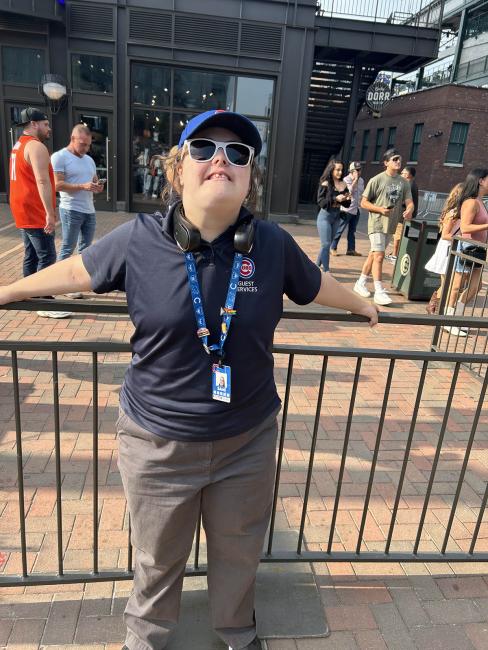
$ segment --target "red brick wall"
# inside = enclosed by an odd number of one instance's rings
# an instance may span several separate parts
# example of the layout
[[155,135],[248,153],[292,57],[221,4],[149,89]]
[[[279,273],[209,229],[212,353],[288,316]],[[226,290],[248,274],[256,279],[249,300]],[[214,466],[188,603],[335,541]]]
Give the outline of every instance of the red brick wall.
[[[463,180],[470,169],[479,165],[488,166],[488,89],[457,85],[447,85],[400,96],[391,101],[384,109],[380,118],[373,118],[366,107],[362,109],[355,123],[356,143],[353,156],[356,161],[360,157],[363,133],[366,128],[370,130],[368,154],[363,176],[366,180],[383,170],[383,163],[373,163],[377,128],[384,128],[382,154],[386,147],[389,127],[396,127],[395,148],[399,150],[405,163],[409,160],[415,123],[424,123],[416,168],[419,189],[441,192],[448,192],[453,185]],[[445,161],[450,135],[452,122],[464,122],[470,124],[465,149],[463,165],[460,167],[446,166]],[[432,137],[437,131],[442,131],[442,136]]]

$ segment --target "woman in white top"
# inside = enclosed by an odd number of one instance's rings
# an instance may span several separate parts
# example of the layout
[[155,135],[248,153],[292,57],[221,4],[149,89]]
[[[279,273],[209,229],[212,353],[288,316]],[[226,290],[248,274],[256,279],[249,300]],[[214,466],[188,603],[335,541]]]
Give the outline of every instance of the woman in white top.
[[440,287],[434,292],[426,308],[427,312],[431,314],[437,313],[438,309],[438,305],[442,295],[449,256],[453,236],[459,232],[460,228],[458,205],[459,199],[463,185],[459,182],[451,191],[448,196],[442,210],[439,221],[439,228],[441,236],[437,244],[434,254],[429,260],[425,266],[426,270],[440,275],[441,279]]

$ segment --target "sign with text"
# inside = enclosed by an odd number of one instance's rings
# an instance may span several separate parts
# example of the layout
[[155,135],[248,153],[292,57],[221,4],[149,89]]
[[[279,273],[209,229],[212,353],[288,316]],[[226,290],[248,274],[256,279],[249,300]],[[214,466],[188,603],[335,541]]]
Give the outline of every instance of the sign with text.
[[391,97],[391,89],[385,82],[375,82],[369,86],[366,92],[366,103],[373,113],[374,114],[380,114],[381,111],[385,104],[389,102]]

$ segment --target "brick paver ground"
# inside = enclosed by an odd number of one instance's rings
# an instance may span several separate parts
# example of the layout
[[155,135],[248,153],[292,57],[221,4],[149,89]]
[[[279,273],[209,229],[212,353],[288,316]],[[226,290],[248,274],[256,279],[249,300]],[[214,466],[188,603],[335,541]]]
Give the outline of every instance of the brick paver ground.
[[[486,564],[387,564],[331,563],[312,566],[331,630],[330,638],[270,641],[269,650],[369,649],[486,649],[488,645],[488,582]],[[0,648],[30,648],[118,650],[123,637],[122,612],[131,582],[0,589]],[[48,354],[19,353],[29,570],[52,573],[57,570],[55,469],[51,362]],[[59,372],[64,561],[66,570],[91,569],[92,492],[91,375],[90,356],[81,354],[59,354]],[[329,359],[305,534],[306,547],[312,551],[326,549],[355,366],[354,358]],[[362,365],[333,549],[353,551],[356,546],[388,370],[388,360],[365,360]],[[116,463],[117,444],[114,433],[119,389],[128,355],[102,355],[99,370],[99,473],[100,569],[126,566],[127,513]],[[381,550],[385,544],[422,365],[405,360],[395,366],[364,535],[362,550]],[[390,550],[410,550],[416,534],[452,378],[452,366],[434,363],[428,371]],[[321,363],[321,358],[296,357],[291,396],[276,528],[296,530],[300,521]],[[480,381],[461,368],[419,549],[437,551],[442,543],[481,386]],[[13,575],[21,571],[11,366],[8,354],[0,353],[0,572]],[[275,339],[279,343],[428,350],[431,332],[429,327],[380,326],[373,331],[360,325],[300,320],[282,320]],[[129,341],[132,328],[126,317],[79,315],[59,321],[38,318],[35,312],[1,311],[0,338],[6,340],[70,341],[97,340]],[[468,549],[488,476],[488,416],[483,409],[447,549]],[[0,283],[10,282],[21,275],[22,246],[5,208],[0,211]],[[341,255],[332,259],[332,270],[340,280],[351,287],[363,259]],[[318,251],[318,238],[313,223],[287,227],[312,258]],[[98,236],[127,219],[128,215],[101,213],[98,217]],[[287,357],[276,356],[276,380],[283,395]],[[422,313],[424,304],[408,303],[397,295],[395,310]],[[481,525],[477,551],[488,551],[488,522]],[[364,253],[368,245],[362,235],[357,246]]]

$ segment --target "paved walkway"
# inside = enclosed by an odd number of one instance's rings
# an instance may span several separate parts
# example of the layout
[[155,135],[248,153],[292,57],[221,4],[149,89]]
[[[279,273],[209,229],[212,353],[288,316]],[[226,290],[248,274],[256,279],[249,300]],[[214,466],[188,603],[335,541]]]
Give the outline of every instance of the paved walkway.
[[[331,632],[328,639],[271,640],[269,650],[389,649],[455,650],[488,648],[488,583],[486,565],[329,563],[312,566]],[[130,582],[0,589],[0,649],[66,648],[119,649],[123,638],[122,613]],[[28,353],[19,355],[26,493],[28,567],[41,572],[56,571],[55,506],[52,397],[52,378],[48,354]],[[66,570],[91,569],[91,371],[88,355],[63,354],[59,355],[62,444],[64,556]],[[328,536],[355,363],[354,359],[330,359],[321,417],[311,493],[305,531],[306,548],[323,551]],[[116,464],[115,420],[117,413],[117,396],[128,355],[106,355],[101,362],[99,396],[100,568],[107,569],[126,565],[127,514]],[[334,544],[336,550],[355,550],[389,362],[366,360],[362,366]],[[418,362],[399,362],[394,373],[362,549],[384,549],[420,373]],[[448,365],[437,364],[428,371],[391,550],[412,549],[453,373]],[[295,365],[276,528],[286,531],[297,529],[302,506],[321,360],[304,356]],[[437,550],[442,542],[480,389],[480,382],[461,369],[420,546],[422,551]],[[428,349],[431,332],[429,327],[380,326],[373,331],[364,326],[301,320],[280,322],[275,342],[352,347]],[[0,352],[0,571],[14,575],[20,571],[16,470],[10,360]],[[41,319],[33,312],[4,311],[0,313],[0,338],[6,340],[73,341],[102,339],[128,342],[132,329],[126,317],[79,315],[64,321]],[[488,416],[483,410],[447,549],[468,549],[488,476]],[[0,210],[0,283],[10,282],[21,274],[22,246],[5,207]],[[363,259],[341,255],[332,259],[332,270],[340,280],[351,287]],[[313,224],[286,227],[313,259],[318,251],[318,239]],[[98,235],[129,218],[125,214],[99,213]],[[287,358],[276,356],[276,381],[283,395]],[[424,306],[395,297],[395,311],[423,312]],[[488,551],[488,522],[482,525],[476,551]],[[362,235],[357,246],[365,254],[368,243]]]

